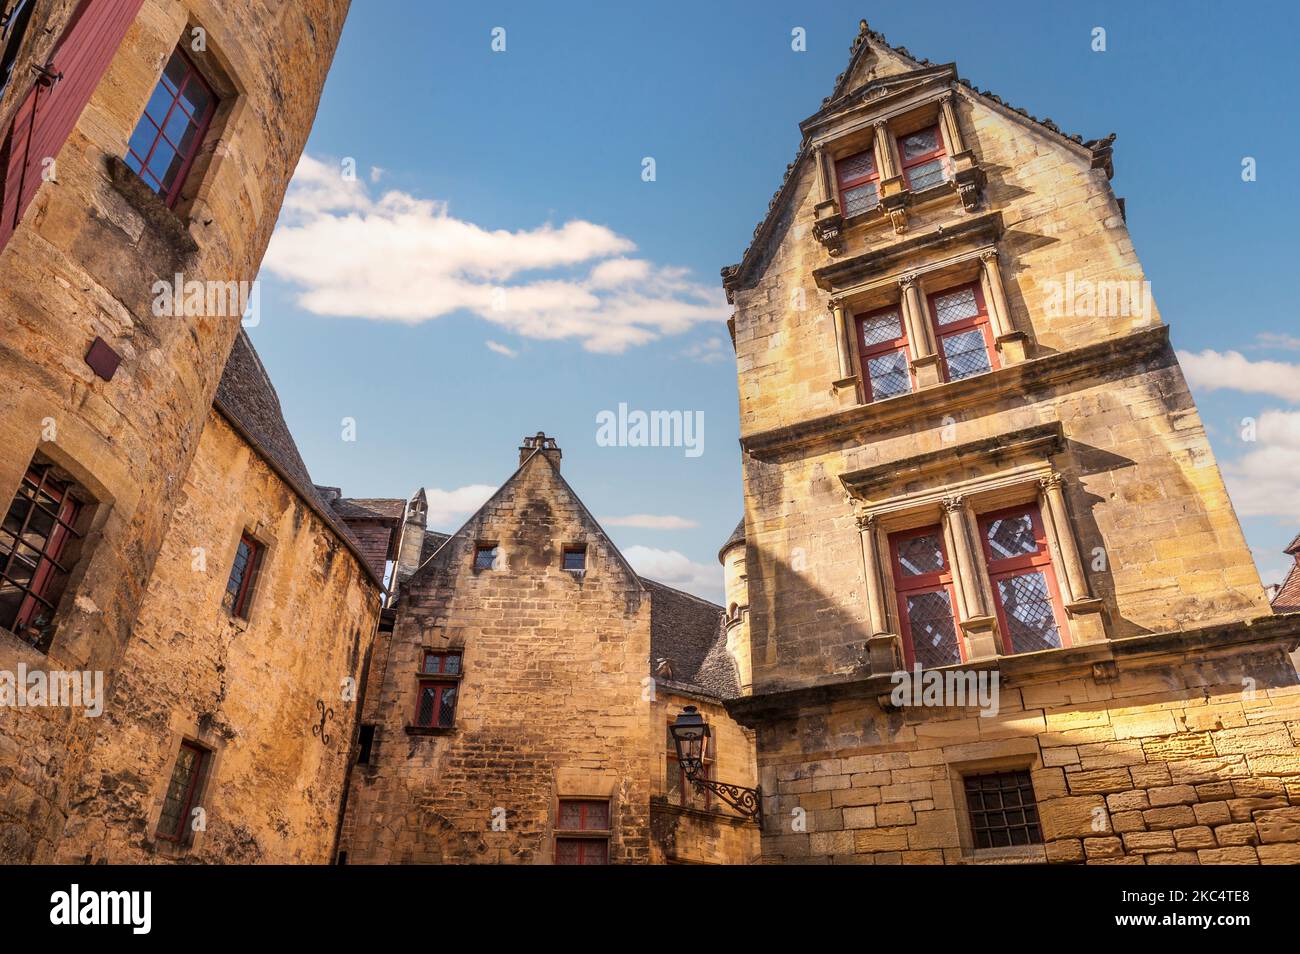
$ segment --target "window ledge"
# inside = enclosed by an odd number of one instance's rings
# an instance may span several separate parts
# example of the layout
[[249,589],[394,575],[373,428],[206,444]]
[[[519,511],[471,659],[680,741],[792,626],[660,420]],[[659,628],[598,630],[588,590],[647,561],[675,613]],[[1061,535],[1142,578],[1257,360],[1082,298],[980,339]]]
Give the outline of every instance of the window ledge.
[[455,731],[455,726],[443,727],[421,726],[407,724],[404,728],[406,734],[412,736],[441,736],[453,734]]
[[964,853],[960,863],[964,865],[981,865],[985,866],[1000,865],[1046,864],[1048,860],[1044,844],[991,849],[974,849]]
[[109,156],[107,162],[110,180],[119,193],[146,221],[154,230],[162,235],[184,259],[198,253],[198,246],[182,219],[118,156]]

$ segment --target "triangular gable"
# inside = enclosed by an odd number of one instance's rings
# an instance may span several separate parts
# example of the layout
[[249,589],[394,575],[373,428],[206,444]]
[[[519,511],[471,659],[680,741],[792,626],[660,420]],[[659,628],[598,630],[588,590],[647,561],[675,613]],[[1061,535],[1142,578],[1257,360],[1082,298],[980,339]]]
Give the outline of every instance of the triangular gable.
[[534,450],[517,468],[512,474],[487,500],[416,569],[407,582],[412,583],[422,578],[429,568],[451,551],[451,546],[455,541],[467,539],[467,532],[479,519],[481,514],[517,482],[524,471],[540,458],[537,466],[548,466],[563,493],[567,493],[578,508],[584,520],[613,555],[623,571],[627,582],[633,589],[644,590],[644,584],[612,540],[547,455],[541,450]]

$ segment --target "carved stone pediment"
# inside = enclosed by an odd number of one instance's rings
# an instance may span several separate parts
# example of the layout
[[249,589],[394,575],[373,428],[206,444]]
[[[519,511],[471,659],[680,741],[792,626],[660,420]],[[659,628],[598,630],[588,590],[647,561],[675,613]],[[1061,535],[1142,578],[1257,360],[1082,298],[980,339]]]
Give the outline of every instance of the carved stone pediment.
[[911,96],[931,91],[938,92],[950,87],[956,79],[955,65],[950,64],[878,78],[850,91],[829,103],[815,114],[799,124],[804,135],[814,135],[834,127],[844,120],[886,108]]

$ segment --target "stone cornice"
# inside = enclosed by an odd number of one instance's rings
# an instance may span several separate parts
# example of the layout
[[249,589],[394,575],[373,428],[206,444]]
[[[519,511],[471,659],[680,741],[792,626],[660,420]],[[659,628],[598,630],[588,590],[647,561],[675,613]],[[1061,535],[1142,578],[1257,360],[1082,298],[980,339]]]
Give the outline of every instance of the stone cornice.
[[[1300,646],[1300,613],[1272,615],[1191,630],[1155,633],[1026,654],[997,657],[943,669],[999,670],[1001,684],[1012,687],[1038,681],[1101,676],[1109,671],[1133,671],[1154,666],[1201,660],[1214,655],[1236,655],[1248,651],[1287,653]],[[854,699],[873,701],[888,695],[894,687],[893,674],[888,673],[757,694],[726,701],[725,706],[732,718],[750,729],[766,722],[796,717],[806,709]]]
[[824,127],[849,114],[860,113],[867,115],[876,111],[887,111],[903,96],[915,94],[923,90],[937,94],[950,89],[957,79],[955,62],[896,74],[892,74],[868,83],[831,102],[799,124],[801,132],[806,136],[813,136]]
[[1169,350],[1168,326],[1159,325],[1089,345],[1047,355],[958,381],[951,382],[874,403],[858,405],[817,418],[743,436],[740,443],[744,451],[758,460],[768,460],[792,451],[806,451],[817,446],[862,439],[863,435],[911,420],[945,415],[968,408],[990,405],[1014,394],[1029,396],[1056,384],[1147,361]]

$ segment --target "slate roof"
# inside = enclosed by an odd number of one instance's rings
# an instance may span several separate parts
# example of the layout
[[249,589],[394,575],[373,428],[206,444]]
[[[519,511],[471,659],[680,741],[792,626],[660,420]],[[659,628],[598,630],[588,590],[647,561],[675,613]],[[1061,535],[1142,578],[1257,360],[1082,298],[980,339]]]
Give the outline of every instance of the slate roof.
[[371,581],[382,588],[382,583],[367,564],[358,542],[333,509],[329,500],[313,482],[285,421],[277,394],[245,331],[241,328],[227,361],[212,404],[303,501],[335,534],[353,555]]
[[445,543],[451,538],[451,534],[425,530],[420,559],[421,564],[427,560]]
[[725,614],[723,607],[655,581],[640,578],[651,597],[651,664],[653,672],[657,672],[661,660],[667,659],[672,673],[663,679],[668,685],[720,699],[739,696],[739,680],[733,659],[726,649]]
[[1283,551],[1289,554],[1295,554],[1300,555],[1300,535],[1299,533]]
[[400,523],[405,515],[406,501],[399,499],[377,498],[346,498],[341,496],[331,502],[334,509],[346,520],[369,520],[395,522]]
[[745,534],[744,519],[743,516],[733,532],[720,549],[718,554],[719,563],[723,562],[723,557],[726,552],[734,546],[745,543]]

